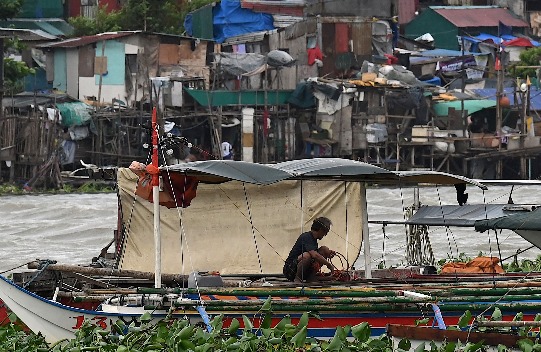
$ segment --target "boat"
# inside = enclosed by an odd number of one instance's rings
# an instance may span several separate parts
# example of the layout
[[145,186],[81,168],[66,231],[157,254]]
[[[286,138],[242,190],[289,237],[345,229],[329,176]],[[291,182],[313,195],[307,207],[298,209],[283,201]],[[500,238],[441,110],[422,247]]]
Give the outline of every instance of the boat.
[[[152,287],[87,289],[83,292],[62,292],[72,300],[104,300],[97,310],[78,309],[35,295],[4,277],[0,281],[0,299],[35,332],[41,332],[50,343],[72,336],[85,319],[108,329],[118,319],[136,322],[145,312],[157,319],[168,314],[208,327],[208,319],[223,313],[225,326],[245,315],[253,318],[253,327],[258,328],[267,303],[271,304],[273,324],[288,316],[295,324],[306,311],[318,317],[308,323],[308,335],[320,338],[333,337],[336,327],[369,322],[373,336],[384,333],[387,323],[412,324],[421,317],[436,317],[427,304],[436,302],[446,322],[453,325],[467,308],[480,315],[491,307],[498,306],[507,318],[521,312],[532,321],[541,307],[540,283],[532,273],[526,283],[523,276],[491,272],[472,275],[452,275],[445,277],[435,274],[430,266],[420,265],[403,268],[374,270],[371,263],[366,196],[367,184],[393,187],[424,184],[450,185],[456,187],[458,199],[464,200],[465,185],[486,189],[481,182],[450,174],[426,171],[395,172],[357,161],[332,158],[296,160],[270,165],[227,160],[207,160],[159,167],[155,147],[152,167],[119,168],[117,177],[119,197],[119,225],[116,247],[116,264],[109,274],[134,273],[149,273],[154,281]],[[338,252],[342,262],[334,280],[314,284],[286,282],[281,273],[283,262],[296,238],[318,215],[333,218],[332,230],[321,244],[327,244]],[[363,268],[355,268],[353,264],[362,252],[365,259]],[[114,283],[114,278],[109,277],[107,283]],[[414,226],[403,221],[402,226]]]
[[[468,345],[470,350],[477,350],[481,349],[487,351],[502,351],[501,346],[504,346],[505,350],[516,351],[523,351],[523,345],[531,345],[535,343],[536,338],[533,336],[522,336],[517,333],[516,327],[521,327],[528,326],[529,322],[485,322],[485,325],[481,324],[485,329],[489,326],[496,326],[508,328],[507,330],[479,331],[477,326],[475,329],[468,328],[464,329],[440,329],[428,326],[405,325],[395,324],[388,324],[386,334],[392,339],[394,344],[398,345],[406,343],[411,347],[404,350],[416,349],[423,345],[429,348],[432,344],[439,347],[444,344],[452,344],[454,348],[447,350],[456,350],[460,344],[464,349]],[[489,323],[502,323],[497,325],[492,325]],[[512,323],[525,323],[520,325]],[[510,329],[515,326],[515,331]],[[532,326],[539,326],[534,323]]]

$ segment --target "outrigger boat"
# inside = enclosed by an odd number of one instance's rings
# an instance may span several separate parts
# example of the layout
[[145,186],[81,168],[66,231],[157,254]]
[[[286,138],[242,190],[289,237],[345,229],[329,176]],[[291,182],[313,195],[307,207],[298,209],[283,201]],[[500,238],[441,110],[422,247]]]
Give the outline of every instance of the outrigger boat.
[[[519,312],[531,321],[541,308],[541,283],[531,274],[526,281],[522,276],[501,274],[492,271],[477,275],[455,275],[443,279],[432,271],[432,266],[420,265],[399,269],[373,270],[370,252],[366,191],[368,185],[375,184],[394,187],[427,184],[455,186],[459,199],[463,199],[465,184],[487,189],[485,185],[467,178],[438,172],[394,172],[361,162],[342,159],[306,159],[268,165],[226,160],[201,161],[158,167],[157,136],[155,132],[153,162],[151,166],[118,169],[119,219],[116,266],[111,269],[101,269],[110,273],[107,285],[116,285],[112,274],[153,272],[154,288],[88,290],[83,293],[63,293],[75,300],[105,300],[96,311],[71,307],[36,295],[0,275],[0,298],[33,332],[40,332],[51,342],[71,337],[86,319],[106,330],[118,320],[137,322],[143,312],[150,312],[155,320],[169,315],[207,326],[212,315],[223,314],[225,327],[234,317],[242,321],[243,314],[253,319],[255,329],[260,325],[259,317],[267,311],[270,296],[274,324],[288,316],[294,324],[305,311],[319,316],[308,323],[308,335],[320,338],[332,337],[336,327],[369,322],[374,336],[383,333],[387,324],[414,324],[415,320],[428,316],[453,324],[467,308],[480,314],[497,305],[509,319]],[[320,215],[333,220],[332,230],[320,244],[327,245],[340,253],[342,267],[333,281],[315,284],[288,283],[281,274],[283,263],[294,241]],[[365,259],[363,268],[353,267],[362,250]],[[402,223],[411,230],[417,225]]]

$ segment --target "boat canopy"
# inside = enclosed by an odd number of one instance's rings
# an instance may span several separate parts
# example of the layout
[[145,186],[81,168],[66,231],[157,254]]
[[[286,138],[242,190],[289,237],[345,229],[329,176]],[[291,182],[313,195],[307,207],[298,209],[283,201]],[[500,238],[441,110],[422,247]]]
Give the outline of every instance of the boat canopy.
[[482,183],[478,181],[461,176],[442,172],[432,171],[400,171],[395,173],[399,174],[398,175],[402,184],[415,184],[415,185],[424,183],[429,184],[449,185],[466,184],[470,184],[478,187],[484,190],[488,189],[488,187]]
[[[477,231],[486,222],[486,227],[494,220],[515,217],[518,213],[522,216],[529,215],[534,215],[531,211],[533,206],[528,206],[508,204],[478,204],[474,205],[463,205],[421,206],[419,210],[409,219],[405,221],[406,224],[413,225],[444,226],[469,227],[475,227]],[[541,224],[541,220],[538,220],[537,225]]]
[[336,158],[315,158],[313,159],[307,159],[295,160],[283,162],[273,165],[274,168],[288,172],[293,179],[309,179],[313,180],[322,179],[332,179],[346,181],[362,181],[366,182],[388,180],[398,181],[399,176],[393,172],[374,165],[363,162],[346,159]]
[[526,230],[532,230],[541,231],[541,207],[532,211],[516,213],[512,215],[503,216],[495,218],[485,219],[476,221],[474,225],[476,231],[482,232],[493,229]]
[[[162,248],[162,272],[174,274],[198,271],[217,271],[223,274],[279,274],[293,244],[301,233],[309,230],[314,219],[324,215],[334,222],[330,233],[319,244],[326,245],[344,255],[350,263],[355,261],[360,254],[364,224],[367,216],[364,209],[366,201],[363,183],[388,184],[392,186],[408,185],[419,182],[452,185],[469,183],[480,186],[478,182],[448,174],[433,172],[402,173],[389,171],[363,162],[336,158],[317,158],[264,165],[239,161],[221,160],[198,161],[160,168],[164,189],[169,184],[166,180],[167,172],[180,173],[198,180],[196,195],[187,208],[160,209]],[[118,182],[124,238],[121,248],[119,268],[124,270],[154,271],[153,207],[150,202],[134,194],[139,177],[130,169],[120,168],[118,172]]]
[[162,172],[179,172],[184,173],[188,176],[196,177],[201,183],[220,183],[230,181],[236,181],[264,185],[282,181],[287,179],[302,180],[333,180],[389,184],[396,185],[437,184],[442,185],[471,184],[484,189],[488,188],[480,182],[464,177],[436,171],[407,171],[393,172],[380,167],[363,162],[339,158],[314,158],[288,161],[275,164],[259,164],[241,161],[223,160],[215,160],[199,161],[168,166],[161,168]]
[[184,173],[188,176],[196,177],[200,182],[207,183],[220,183],[234,180],[248,183],[261,185],[270,184],[290,178],[291,174],[285,171],[262,164],[253,163],[241,161],[225,160],[208,160],[206,161],[198,161],[174,165],[161,168],[162,172],[180,172]]

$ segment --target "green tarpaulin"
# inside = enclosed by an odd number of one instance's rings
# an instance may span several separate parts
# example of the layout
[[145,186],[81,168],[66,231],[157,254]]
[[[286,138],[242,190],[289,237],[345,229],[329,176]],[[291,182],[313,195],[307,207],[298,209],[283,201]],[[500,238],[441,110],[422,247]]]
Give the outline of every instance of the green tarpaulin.
[[449,108],[453,108],[456,110],[461,110],[463,109],[468,111],[468,115],[472,114],[483,109],[496,107],[496,101],[492,100],[463,100],[464,104],[462,108],[462,101],[457,100],[455,101],[450,101],[434,103],[433,106],[434,111],[437,116],[447,116]]
[[70,103],[57,103],[56,105],[62,117],[62,125],[67,127],[72,126],[80,126],[88,124],[91,120],[90,111],[91,113],[92,109],[89,105],[82,102],[72,102]]
[[213,90],[215,91],[189,89],[185,89],[187,93],[195,99],[199,105],[206,107],[211,106],[216,107],[230,105],[261,105],[285,105],[294,90],[271,90],[267,91],[261,90],[224,91]]

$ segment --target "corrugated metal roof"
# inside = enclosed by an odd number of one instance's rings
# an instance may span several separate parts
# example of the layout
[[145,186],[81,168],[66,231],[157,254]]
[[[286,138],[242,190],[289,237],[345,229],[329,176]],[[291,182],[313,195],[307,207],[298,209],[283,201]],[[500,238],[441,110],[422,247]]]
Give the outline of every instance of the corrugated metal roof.
[[41,30],[18,29],[12,28],[0,28],[0,38],[8,38],[15,37],[20,40],[27,41],[52,40],[58,39],[57,37]]
[[272,33],[276,33],[277,31],[278,30],[274,30],[270,31],[262,31],[258,32],[248,33],[242,35],[231,37],[224,41],[223,44],[226,45],[240,44],[249,43],[260,42],[264,40],[266,36]]
[[276,28],[285,28],[295,23],[299,22],[303,20],[303,16],[297,16],[277,15],[273,15],[273,23]]
[[106,40],[114,39],[129,36],[137,33],[141,33],[141,31],[127,31],[123,32],[111,32],[103,33],[91,36],[87,36],[75,38],[68,39],[60,42],[50,43],[41,45],[40,47],[53,48],[71,48],[78,47]]
[[288,0],[284,1],[268,0],[260,1],[262,0],[241,0],[241,7],[246,9],[250,9],[255,12],[261,12],[271,14],[277,14],[297,16],[303,16],[303,12],[305,4],[305,0]]
[[59,103],[73,102],[80,101],[64,93],[56,93],[54,92],[46,93],[23,92],[9,97],[4,97],[2,100],[2,105],[6,108],[21,108],[39,105],[43,105],[52,104],[56,102]]
[[25,29],[36,30],[42,30],[46,32],[51,35],[63,37],[70,35],[73,31],[73,27],[69,25],[66,21],[58,18],[42,18],[38,19],[20,18],[13,18],[15,19],[4,20],[0,21],[0,27],[7,28]]
[[514,17],[512,13],[508,10],[503,8],[487,6],[434,6],[430,8],[456,26],[460,28],[471,27],[498,27],[500,21],[507,26],[516,27],[529,27],[528,23],[518,18]]

